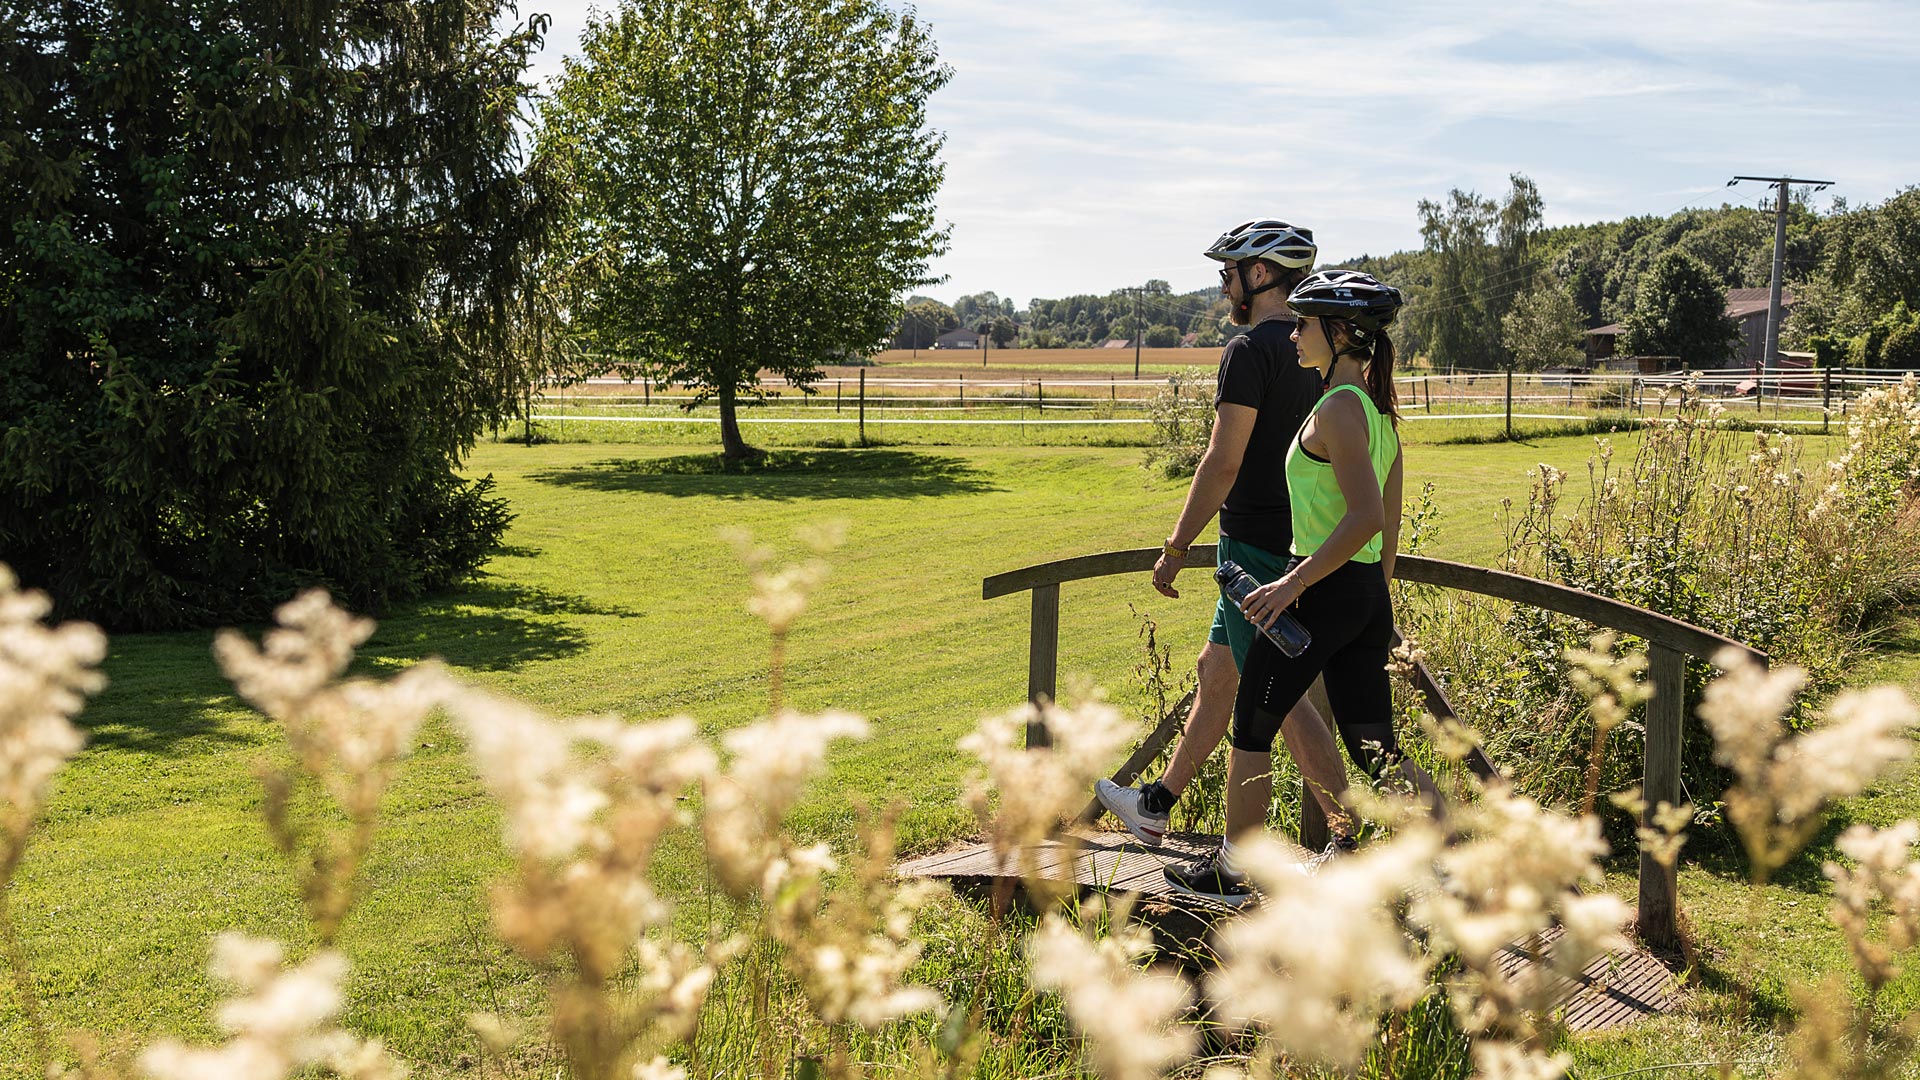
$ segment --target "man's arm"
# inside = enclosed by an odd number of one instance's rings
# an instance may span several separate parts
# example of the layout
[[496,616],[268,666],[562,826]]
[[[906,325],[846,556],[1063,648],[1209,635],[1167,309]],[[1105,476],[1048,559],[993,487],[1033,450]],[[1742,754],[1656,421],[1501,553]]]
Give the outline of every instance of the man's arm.
[[[1248,406],[1222,402],[1219,406],[1209,445],[1195,473],[1181,513],[1168,540],[1175,547],[1188,548],[1218,512],[1235,483],[1259,410]],[[1153,571],[1153,584],[1158,591],[1173,598],[1179,595],[1172,585],[1175,576],[1184,565],[1184,559],[1164,551]]]

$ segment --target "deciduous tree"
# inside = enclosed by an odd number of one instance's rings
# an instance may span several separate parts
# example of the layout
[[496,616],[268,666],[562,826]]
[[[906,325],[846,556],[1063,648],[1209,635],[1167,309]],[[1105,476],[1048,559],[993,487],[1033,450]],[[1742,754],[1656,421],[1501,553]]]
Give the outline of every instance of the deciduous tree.
[[718,401],[724,453],[733,459],[751,454],[736,424],[739,401],[761,396],[760,372],[770,370],[809,392],[824,362],[870,350],[889,336],[903,292],[931,280],[927,262],[945,249],[947,234],[934,220],[942,138],[926,127],[927,98],[949,79],[925,24],[872,0],[625,0],[591,23],[544,113],[540,150],[575,191],[581,254],[599,265],[575,323],[598,348],[650,363],[658,377],[696,387],[695,402]]
[[1531,372],[1554,366],[1576,363],[1581,359],[1583,336],[1578,311],[1566,289],[1558,281],[1546,280],[1520,296],[1502,319],[1502,340],[1517,370]]
[[1678,356],[1685,365],[1696,368],[1718,367],[1730,357],[1740,334],[1735,323],[1725,315],[1725,291],[1711,270],[1697,258],[1680,250],[1670,250],[1655,261],[1636,291],[1633,311],[1623,321],[1624,348],[1633,355]]
[[1409,300],[1408,323],[1437,367],[1496,368],[1510,362],[1501,340],[1501,320],[1516,296],[1528,290],[1538,270],[1532,243],[1542,223],[1543,205],[1536,184],[1517,172],[1510,177],[1510,190],[1501,203],[1469,191],[1452,190],[1445,204],[1422,199],[1418,205],[1432,285]]

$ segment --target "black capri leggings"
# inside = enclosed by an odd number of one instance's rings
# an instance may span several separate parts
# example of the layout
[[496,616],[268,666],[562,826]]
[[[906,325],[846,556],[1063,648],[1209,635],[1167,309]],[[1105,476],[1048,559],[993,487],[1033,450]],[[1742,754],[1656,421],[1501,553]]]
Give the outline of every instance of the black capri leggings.
[[1313,635],[1310,645],[1299,658],[1289,658],[1263,635],[1257,635],[1247,656],[1236,700],[1231,742],[1237,750],[1269,753],[1285,717],[1318,677],[1323,676],[1334,721],[1352,759],[1372,778],[1398,757],[1387,662],[1393,636],[1393,613],[1387,585],[1379,563],[1349,561],[1306,590],[1290,611]]

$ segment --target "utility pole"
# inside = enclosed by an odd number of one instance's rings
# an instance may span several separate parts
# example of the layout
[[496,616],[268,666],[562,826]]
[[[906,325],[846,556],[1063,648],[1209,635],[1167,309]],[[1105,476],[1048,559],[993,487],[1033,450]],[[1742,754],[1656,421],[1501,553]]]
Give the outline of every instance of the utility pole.
[[1742,176],[1727,181],[1729,188],[1743,181],[1762,182],[1777,190],[1775,233],[1770,284],[1770,300],[1763,351],[1754,369],[1756,403],[1760,398],[1765,368],[1776,357],[1783,311],[1782,301],[1784,249],[1791,186],[1795,184],[1811,186],[1814,191],[1821,191],[1832,185],[1833,181],[1804,179],[1785,176],[1772,177]]
[[1137,287],[1133,292],[1133,323],[1135,346],[1135,358],[1134,379],[1138,380],[1140,373],[1140,352],[1143,335],[1140,323],[1139,305],[1140,299],[1140,291]]

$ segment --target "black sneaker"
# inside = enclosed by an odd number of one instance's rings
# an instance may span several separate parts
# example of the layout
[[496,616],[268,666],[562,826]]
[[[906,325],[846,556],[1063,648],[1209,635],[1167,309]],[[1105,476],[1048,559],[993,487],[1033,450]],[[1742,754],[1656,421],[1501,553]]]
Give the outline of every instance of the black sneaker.
[[1164,876],[1171,887],[1176,891],[1234,907],[1244,904],[1251,898],[1252,892],[1244,875],[1230,872],[1219,865],[1220,852],[1217,848],[1213,853],[1198,861],[1178,867],[1169,866],[1164,869]]

